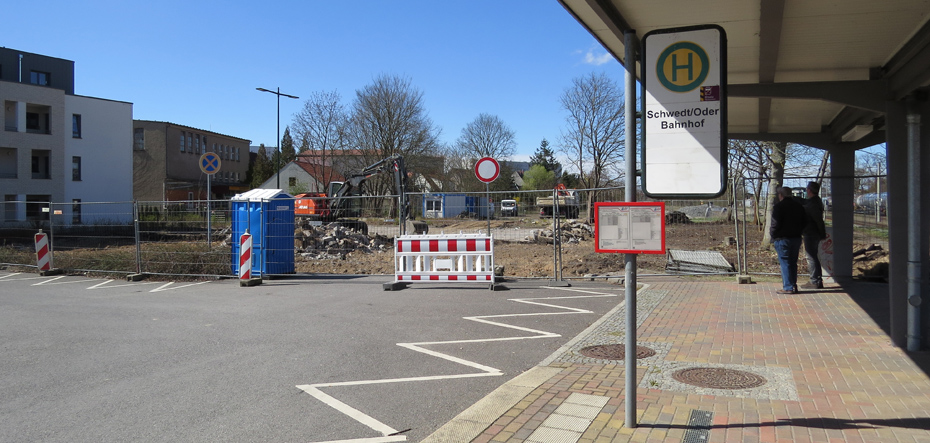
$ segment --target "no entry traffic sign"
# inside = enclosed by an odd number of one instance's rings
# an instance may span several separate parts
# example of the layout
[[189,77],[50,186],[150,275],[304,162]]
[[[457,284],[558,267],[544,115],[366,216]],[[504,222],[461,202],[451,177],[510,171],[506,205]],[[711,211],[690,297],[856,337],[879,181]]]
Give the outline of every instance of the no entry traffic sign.
[[477,161],[475,167],[475,173],[478,179],[483,182],[488,183],[492,182],[497,179],[500,173],[500,165],[496,160],[490,157],[484,157]]

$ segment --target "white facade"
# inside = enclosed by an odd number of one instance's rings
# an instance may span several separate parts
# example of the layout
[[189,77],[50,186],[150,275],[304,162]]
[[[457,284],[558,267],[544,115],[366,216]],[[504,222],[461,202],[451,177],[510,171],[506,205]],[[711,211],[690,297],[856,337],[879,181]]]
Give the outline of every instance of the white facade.
[[[133,178],[132,136],[133,132],[132,104],[84,96],[65,95],[65,118],[61,130],[65,137],[64,163],[65,167],[64,203],[80,202],[80,214],[68,214],[76,205],[66,205],[63,209],[64,219],[87,224],[103,222],[126,222],[132,220]],[[75,177],[76,171],[75,159],[79,159],[79,177]],[[75,127],[75,115],[78,119],[80,128]],[[80,134],[74,134],[78,128]]]

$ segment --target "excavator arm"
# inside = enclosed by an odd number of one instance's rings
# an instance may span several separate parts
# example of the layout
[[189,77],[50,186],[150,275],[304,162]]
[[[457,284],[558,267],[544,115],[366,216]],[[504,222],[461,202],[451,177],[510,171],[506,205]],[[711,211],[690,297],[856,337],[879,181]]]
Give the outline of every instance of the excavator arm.
[[366,167],[360,172],[350,175],[339,189],[331,197],[330,206],[332,218],[342,217],[348,208],[352,196],[370,177],[384,173],[393,172],[394,178],[395,191],[400,197],[398,216],[401,222],[401,234],[404,234],[404,225],[408,215],[407,186],[407,173],[403,157],[395,154]]

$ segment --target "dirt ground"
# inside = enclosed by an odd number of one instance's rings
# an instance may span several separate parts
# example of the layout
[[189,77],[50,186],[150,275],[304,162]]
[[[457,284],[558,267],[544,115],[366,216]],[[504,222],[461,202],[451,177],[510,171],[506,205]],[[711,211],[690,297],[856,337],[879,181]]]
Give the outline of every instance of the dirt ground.
[[[690,251],[718,251],[735,267],[737,263],[737,245],[727,238],[735,236],[733,222],[714,222],[709,223],[669,224],[666,230],[667,249],[678,249]],[[523,277],[553,277],[553,245],[544,241],[537,242],[496,240],[494,247],[495,266],[504,266],[504,276]],[[594,252],[593,235],[587,235],[577,241],[563,239],[562,260],[562,273],[565,278],[592,275],[622,275],[624,270],[624,254],[607,254]],[[394,272],[392,251],[367,253],[357,251],[347,254],[344,259],[297,259],[296,271],[300,273],[371,274],[390,274]],[[760,249],[762,234],[758,228],[751,226],[746,235],[747,242],[746,259],[750,273],[779,273],[778,260],[773,250]],[[486,228],[487,221],[430,221],[431,232],[437,232],[442,229],[448,232],[475,232]],[[661,254],[640,254],[637,259],[638,274],[665,274],[667,257]],[[870,269],[877,263],[887,262],[887,257],[882,254],[873,254],[872,260],[853,263],[858,275]],[[528,225],[518,220],[492,220],[492,228],[534,227],[540,230],[540,224]],[[808,272],[803,250],[799,264],[799,275],[805,276]],[[863,249],[868,245],[856,245],[854,249]]]

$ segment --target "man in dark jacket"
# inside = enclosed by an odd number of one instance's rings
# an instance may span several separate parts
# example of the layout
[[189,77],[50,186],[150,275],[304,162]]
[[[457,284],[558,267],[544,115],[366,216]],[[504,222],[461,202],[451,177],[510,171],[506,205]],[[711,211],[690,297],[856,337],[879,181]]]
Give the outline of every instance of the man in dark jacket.
[[823,219],[824,213],[824,205],[819,195],[820,184],[812,181],[808,183],[806,190],[806,198],[801,202],[808,216],[807,224],[803,231],[803,243],[809,269],[809,284],[801,284],[802,289],[823,289],[822,267],[818,254],[821,241],[827,237]]
[[770,230],[771,238],[780,262],[783,289],[776,292],[780,294],[795,294],[799,292],[797,282],[797,265],[802,239],[802,233],[807,221],[807,215],[802,205],[791,196],[791,188],[780,186],[777,189],[778,202],[773,206]]

